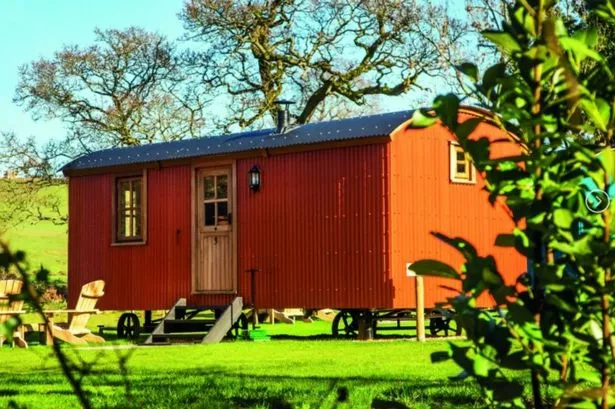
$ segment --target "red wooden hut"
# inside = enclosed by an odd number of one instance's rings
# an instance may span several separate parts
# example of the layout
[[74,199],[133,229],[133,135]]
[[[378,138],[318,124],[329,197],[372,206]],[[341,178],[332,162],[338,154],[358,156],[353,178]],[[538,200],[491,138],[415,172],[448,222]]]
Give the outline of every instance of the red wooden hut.
[[[415,280],[407,274],[407,264],[421,258],[435,258],[460,266],[460,255],[430,235],[432,230],[469,239],[482,253],[492,253],[510,281],[525,269],[525,260],[517,254],[494,246],[495,236],[513,227],[504,207],[489,205],[483,183],[451,134],[440,124],[424,129],[408,129],[412,110],[287,127],[283,114],[276,129],[105,150],[88,154],[66,165],[63,170],[69,181],[69,301],[76,301],[78,289],[89,280],[104,279],[107,293],[100,303],[101,308],[111,310],[147,310],[168,309],[184,298],[186,306],[226,306],[239,296],[247,306],[255,304],[260,308],[300,307],[313,309],[328,308],[357,311],[411,309],[415,307]],[[426,278],[425,305],[431,308],[451,295],[440,286],[452,283],[434,278]],[[486,121],[475,132],[476,137],[502,138],[504,133]],[[514,155],[515,145],[502,143],[492,155]],[[460,114],[464,117],[487,115],[483,111],[466,106]]]

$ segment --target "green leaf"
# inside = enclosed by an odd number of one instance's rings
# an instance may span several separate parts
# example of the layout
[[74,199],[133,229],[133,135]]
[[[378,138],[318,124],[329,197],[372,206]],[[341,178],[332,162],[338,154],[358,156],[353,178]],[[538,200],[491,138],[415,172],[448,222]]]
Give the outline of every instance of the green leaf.
[[483,31],[483,36],[492,42],[500,48],[504,53],[511,54],[517,51],[521,51],[521,47],[514,37],[510,33],[497,31]]
[[482,121],[482,118],[470,118],[459,124],[458,124],[456,130],[455,128],[455,133],[459,139],[463,141],[467,139],[475,130]]
[[509,401],[522,396],[524,388],[522,384],[518,381],[514,381],[502,380],[499,379],[491,385],[494,392],[493,396],[495,400],[500,401]]
[[432,232],[432,235],[442,241],[453,247],[463,255],[467,259],[479,256],[474,246],[466,240],[462,238],[457,237],[453,238],[447,236],[441,233],[436,232]]
[[473,368],[476,375],[479,376],[487,377],[488,375],[489,370],[492,366],[490,361],[478,353],[474,358]]
[[615,180],[615,148],[607,148],[598,153],[598,157],[604,169],[609,177],[610,184]]
[[466,62],[463,63],[457,66],[457,69],[467,76],[471,78],[474,82],[478,82],[478,69],[476,65],[472,63]]
[[429,127],[436,123],[438,119],[436,116],[431,115],[427,112],[423,110],[415,110],[413,114],[411,119],[410,128],[424,128]]
[[532,314],[526,307],[521,305],[517,303],[513,303],[508,306],[508,313],[507,317],[509,316],[514,321],[519,324],[523,324],[527,322],[533,322],[534,320]]
[[519,7],[514,15],[517,20],[523,27],[527,32],[534,36],[536,35],[535,20],[534,16],[529,13],[525,8]]
[[606,131],[610,118],[610,108],[607,102],[600,98],[595,98],[594,100],[586,99],[581,100],[581,106],[583,110],[588,116],[594,124],[598,128],[603,131]]
[[533,244],[528,236],[525,231],[518,228],[515,228],[513,232],[515,239],[515,247],[518,252],[523,255],[527,257],[532,257],[534,249]]
[[561,46],[565,49],[573,53],[575,57],[581,60],[588,58],[594,59],[596,61],[602,61],[603,59],[601,55],[597,52],[588,47],[585,43],[574,38],[570,37],[563,37],[559,38]]
[[574,33],[572,37],[579,41],[583,42],[589,47],[594,48],[598,43],[598,31],[594,26],[588,29],[578,30]]
[[574,215],[571,211],[567,209],[560,208],[555,210],[553,214],[554,224],[558,227],[564,229],[570,229],[574,220]]
[[487,69],[483,77],[483,82],[482,87],[484,88],[483,92],[488,92],[492,88],[506,75],[506,65],[502,63],[494,65]]
[[434,108],[439,117],[446,126],[454,132],[457,126],[458,112],[460,103],[459,98],[453,94],[448,94],[439,96],[435,98],[434,103]]
[[496,237],[495,244],[496,246],[501,247],[514,247],[515,243],[515,236],[512,234],[500,234]]
[[551,304],[558,308],[559,309],[566,312],[573,313],[577,312],[574,306],[569,303],[562,298],[553,293],[548,293],[546,296],[546,300]]
[[526,369],[527,367],[525,360],[526,356],[526,352],[522,351],[516,351],[511,354],[504,357],[501,361],[501,365],[509,369],[517,370]]
[[460,276],[454,268],[442,262],[435,260],[425,259],[427,260],[420,260],[412,264],[412,269],[416,274],[420,275],[433,276],[444,277],[449,278],[460,279]]

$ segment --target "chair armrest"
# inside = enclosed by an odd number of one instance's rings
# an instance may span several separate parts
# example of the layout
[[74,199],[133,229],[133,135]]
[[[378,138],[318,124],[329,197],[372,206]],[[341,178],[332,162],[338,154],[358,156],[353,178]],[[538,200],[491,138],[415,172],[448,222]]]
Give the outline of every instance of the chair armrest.
[[25,314],[28,312],[26,311],[2,311],[1,313],[0,311],[0,316],[12,315],[16,315]]
[[96,309],[90,310],[83,310],[69,309],[65,309],[63,310],[44,310],[43,313],[46,314],[52,314],[67,313],[78,314],[82,313],[93,314],[99,314],[100,310]]

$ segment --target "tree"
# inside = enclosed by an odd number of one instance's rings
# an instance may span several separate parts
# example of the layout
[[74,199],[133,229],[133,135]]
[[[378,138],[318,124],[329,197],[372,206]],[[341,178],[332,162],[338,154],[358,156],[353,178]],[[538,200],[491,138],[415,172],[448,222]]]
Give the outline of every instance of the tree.
[[71,157],[70,151],[61,144],[50,142],[41,149],[32,138],[21,142],[14,133],[2,132],[0,138],[2,149],[0,149],[0,161],[12,176],[0,181],[0,236],[11,228],[26,222],[47,221],[57,224],[64,224],[68,220],[60,197],[52,187],[64,184],[64,180],[57,176],[57,164],[64,158]]
[[50,58],[44,58],[20,67],[20,77],[14,101],[31,113],[35,119],[60,119],[67,127],[67,136],[62,140],[39,144],[32,138],[23,141],[11,133],[3,134],[3,143],[0,148],[0,158],[5,166],[18,171],[19,180],[2,184],[0,194],[12,198],[2,223],[6,227],[28,220],[49,220],[55,223],[64,223],[68,218],[60,208],[57,196],[49,193],[49,187],[62,182],[56,175],[61,165],[85,153],[95,150],[200,136],[205,124],[204,115],[205,103],[202,92],[198,94],[176,58],[174,46],[162,36],[132,27],[125,30],[95,30],[95,45],[84,47],[73,45],[65,47]]
[[202,49],[187,53],[185,61],[207,87],[227,96],[231,114],[225,121],[226,125],[255,126],[264,121],[275,120],[277,108],[275,101],[282,98],[295,100],[293,113],[297,123],[308,123],[325,103],[334,106],[347,101],[352,106],[368,106],[376,96],[398,96],[420,86],[420,80],[427,77],[443,79],[451,65],[457,58],[457,46],[462,40],[465,32],[463,23],[447,16],[446,10],[428,3],[420,4],[411,0],[399,1],[395,0],[353,1],[328,0],[319,2],[295,0],[245,1],[210,0],[188,0],[180,15],[187,31],[186,37],[193,44],[200,44]]
[[[413,264],[413,270],[420,274],[443,276],[459,281],[459,294],[448,300],[457,313],[471,345],[450,345],[450,350],[432,355],[433,362],[451,358],[463,369],[460,379],[474,377],[490,402],[501,407],[527,407],[521,375],[529,375],[533,407],[540,409],[551,403],[556,407],[600,407],[605,409],[613,405],[612,389],[615,366],[615,204],[598,209],[589,205],[608,203],[603,196],[598,202],[590,193],[597,188],[615,197],[615,148],[610,146],[589,146],[583,142],[586,136],[603,135],[612,143],[615,132],[615,75],[606,57],[596,50],[599,44],[594,26],[568,32],[554,1],[536,0],[519,0],[510,11],[510,21],[499,30],[484,32],[485,38],[495,44],[507,58],[512,69],[501,63],[491,66],[481,76],[477,66],[468,62],[462,67],[474,85],[474,92],[481,95],[494,115],[490,118],[474,118],[459,122],[458,109],[460,101],[455,95],[443,95],[434,100],[434,110],[438,119],[454,133],[483,178],[492,204],[498,201],[506,203],[516,225],[514,230],[495,238],[495,244],[518,252],[528,258],[530,269],[513,283],[506,284],[492,255],[481,255],[472,244],[460,237],[435,236],[461,253],[465,260],[459,270],[435,260],[422,260]],[[495,159],[489,154],[496,142],[471,134],[482,121],[490,121],[500,127],[518,147],[519,155]],[[602,23],[615,27],[615,4],[609,0],[594,5],[592,18],[600,18]],[[488,293],[499,310],[493,314],[476,307],[476,298]],[[414,126],[428,126],[436,120],[429,112],[419,112],[414,119]],[[550,397],[544,395],[547,384]]]
[[20,67],[20,78],[14,101],[32,113],[35,119],[44,118],[57,118],[67,124],[69,134],[67,142],[77,153],[104,148],[140,144],[163,140],[170,140],[199,135],[204,124],[202,99],[193,92],[174,55],[174,47],[162,36],[132,27],[125,30],[95,30],[96,38],[95,44],[89,47],[69,46],[54,54],[53,58],[44,58]]

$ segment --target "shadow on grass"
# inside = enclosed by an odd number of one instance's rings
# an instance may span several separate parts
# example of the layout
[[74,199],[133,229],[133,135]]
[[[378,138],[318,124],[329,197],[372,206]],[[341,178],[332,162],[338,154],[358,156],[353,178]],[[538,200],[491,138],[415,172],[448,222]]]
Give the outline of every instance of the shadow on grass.
[[[86,377],[86,387],[88,394],[99,407],[121,408],[175,407],[190,408],[299,409],[306,407],[325,409],[363,407],[377,409],[403,409],[415,406],[413,402],[419,402],[425,407],[456,408],[475,407],[480,403],[478,390],[468,384],[453,384],[446,380],[437,381],[397,376],[388,377],[352,376],[311,376],[265,375],[257,372],[237,373],[215,366],[201,369],[188,369],[181,371],[134,371],[130,376],[130,396],[126,396],[124,386],[117,378],[117,372],[106,368],[94,371]],[[20,403],[29,401],[28,396],[43,395],[47,399],[62,399],[71,394],[69,388],[64,389],[59,386],[63,381],[60,376],[49,377],[32,374],[19,374],[5,381],[0,395],[14,399],[20,398]]]
[[5,397],[14,396],[20,393],[16,390],[12,389],[0,389],[0,397]]
[[[426,403],[429,407],[456,408],[476,406],[480,401],[475,389],[467,386],[460,388],[447,381],[424,381],[395,377],[350,376],[346,377],[324,376],[292,376],[252,374],[236,374],[223,370],[210,369],[206,371],[190,370],[183,373],[155,374],[150,374],[131,381],[133,390],[138,391],[130,402],[130,407],[147,407],[144,396],[152,397],[151,392],[158,390],[157,404],[163,406],[175,406],[181,403],[188,403],[187,407],[213,407],[289,409],[307,407],[325,408],[353,408],[357,401],[361,401],[375,409],[406,409],[408,403],[417,399]],[[126,407],[127,401],[121,404],[107,406]],[[162,384],[166,393],[160,394]],[[357,407],[370,407],[363,404]]]

